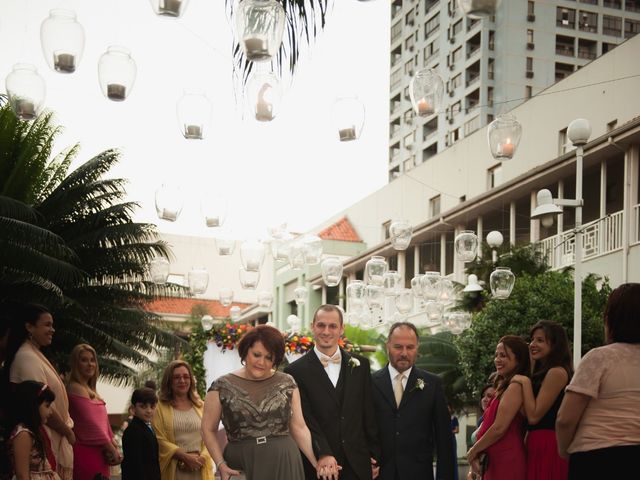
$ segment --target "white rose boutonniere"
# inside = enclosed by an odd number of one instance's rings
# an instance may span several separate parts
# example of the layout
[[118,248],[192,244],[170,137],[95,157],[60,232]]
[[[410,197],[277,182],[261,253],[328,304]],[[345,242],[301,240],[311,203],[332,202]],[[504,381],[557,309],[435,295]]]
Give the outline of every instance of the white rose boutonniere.
[[357,367],[361,366],[360,365],[360,361],[356,358],[354,357],[350,357],[348,361],[348,365],[351,367],[351,371]]
[[418,390],[423,390],[425,386],[425,382],[423,379],[419,378],[419,380],[418,378],[415,385],[412,389],[412,391],[417,389]]

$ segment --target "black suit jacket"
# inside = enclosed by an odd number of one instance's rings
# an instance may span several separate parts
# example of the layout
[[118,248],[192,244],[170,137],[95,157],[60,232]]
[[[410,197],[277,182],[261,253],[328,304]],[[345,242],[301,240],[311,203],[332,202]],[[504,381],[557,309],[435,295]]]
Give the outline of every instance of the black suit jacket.
[[151,429],[141,420],[134,416],[123,434],[122,442],[123,448],[123,461],[121,465],[122,473],[122,480],[160,480],[161,477],[159,464],[158,443],[155,435]]
[[[434,448],[437,452],[437,479],[452,480],[454,476],[454,463],[453,442],[449,415],[440,378],[423,370],[413,367],[409,376],[400,405],[397,408],[388,366],[372,374],[374,389],[374,401],[381,439],[382,451],[380,480],[433,480],[432,464]],[[417,385],[420,378],[425,386],[421,389]]]
[[[338,388],[334,387],[320,362],[316,353],[312,350],[286,368],[285,372],[293,376],[299,388],[303,413],[307,425],[311,433],[314,452],[318,458],[324,455],[333,455],[341,466],[347,465],[360,480],[371,480],[371,458],[380,459],[377,425],[373,403],[369,361],[365,357],[350,354],[341,349],[342,360],[340,378]],[[316,473],[303,455],[307,480],[316,480]],[[359,367],[350,365],[350,359],[359,362]]]

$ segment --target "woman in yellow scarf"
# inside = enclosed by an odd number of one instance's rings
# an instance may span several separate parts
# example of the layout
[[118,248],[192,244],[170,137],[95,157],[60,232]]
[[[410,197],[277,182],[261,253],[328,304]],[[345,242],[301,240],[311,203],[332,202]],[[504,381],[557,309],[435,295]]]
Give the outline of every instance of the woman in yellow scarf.
[[201,435],[201,421],[203,410],[203,403],[196,391],[196,383],[190,365],[183,361],[177,360],[170,363],[166,368],[163,375],[158,403],[152,423],[159,444],[159,460],[162,480],[214,480],[213,462],[203,443]]

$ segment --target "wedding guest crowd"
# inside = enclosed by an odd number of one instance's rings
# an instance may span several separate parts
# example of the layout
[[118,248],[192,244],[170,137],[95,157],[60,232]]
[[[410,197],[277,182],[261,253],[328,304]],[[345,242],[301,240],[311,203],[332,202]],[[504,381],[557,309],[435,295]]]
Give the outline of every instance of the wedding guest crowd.
[[[457,475],[454,411],[448,409],[440,377],[417,367],[419,332],[411,322],[398,322],[390,327],[386,348],[389,364],[371,374],[368,358],[345,351],[338,344],[344,332],[343,311],[335,305],[320,305],[313,317],[314,348],[279,372],[286,348],[280,331],[264,324],[247,332],[237,346],[243,367],[213,381],[204,403],[198,394],[191,365],[181,360],[172,361],[165,369],[158,396],[154,388],[136,388],[131,398],[130,419],[122,438],[122,453],[110,427],[105,403],[95,387],[99,376],[98,354],[92,346],[80,343],[71,352],[66,382],[45,355],[55,333],[53,314],[40,305],[22,305],[10,319],[0,313],[0,360],[2,364],[0,415],[3,443],[0,454],[0,480],[92,480],[110,478],[110,467],[122,463],[122,480],[213,480],[215,471],[225,480],[241,475],[247,480],[399,480],[418,479],[453,480]],[[623,284],[611,293],[604,314],[606,345],[587,352],[574,374],[566,331],[558,324],[544,319],[532,326],[528,343],[520,336],[505,334],[495,346],[495,372],[481,392],[481,415],[467,457],[470,468],[468,480],[544,480],[628,478],[640,449],[640,284]]]

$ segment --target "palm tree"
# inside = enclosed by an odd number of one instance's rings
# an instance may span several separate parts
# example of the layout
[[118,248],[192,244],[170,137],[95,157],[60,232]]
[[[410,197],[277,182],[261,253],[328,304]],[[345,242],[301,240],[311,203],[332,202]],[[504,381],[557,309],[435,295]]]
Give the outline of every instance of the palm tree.
[[0,108],[0,201],[0,225],[14,225],[18,227],[0,235],[0,246],[9,247],[1,255],[11,262],[0,269],[0,300],[21,300],[38,301],[51,307],[56,317],[57,331],[51,354],[61,371],[66,367],[68,352],[79,342],[91,343],[99,354],[102,373],[119,381],[132,379],[136,371],[126,364],[150,364],[147,354],[159,347],[173,347],[174,336],[160,328],[157,316],[144,310],[145,304],[156,296],[183,292],[179,286],[159,287],[145,280],[146,266],[154,256],[170,256],[168,246],[158,240],[154,225],[132,222],[132,214],[138,204],[124,201],[126,180],[103,178],[119,159],[119,152],[111,149],[101,153],[69,174],[69,166],[78,149],[77,145],[50,159],[51,146],[59,130],[51,124],[51,114],[45,114],[31,124],[8,118],[12,113],[7,105]]
[[[278,0],[285,12],[286,20],[286,41],[283,41],[276,58],[276,65],[281,77],[283,68],[288,64],[289,70],[293,74],[299,58],[300,44],[304,40],[307,44],[318,34],[318,26],[323,29],[325,24],[329,0]],[[235,39],[233,49],[234,69],[242,72],[242,77],[245,82],[253,67],[253,62],[246,60],[237,39]],[[235,0],[225,0],[229,18],[233,20]]]

